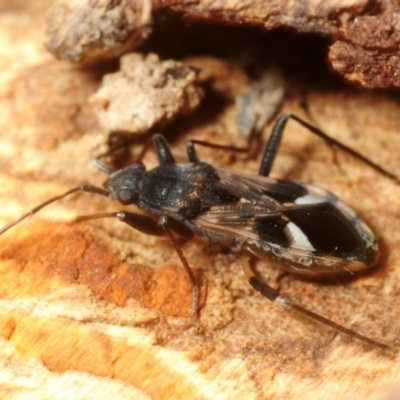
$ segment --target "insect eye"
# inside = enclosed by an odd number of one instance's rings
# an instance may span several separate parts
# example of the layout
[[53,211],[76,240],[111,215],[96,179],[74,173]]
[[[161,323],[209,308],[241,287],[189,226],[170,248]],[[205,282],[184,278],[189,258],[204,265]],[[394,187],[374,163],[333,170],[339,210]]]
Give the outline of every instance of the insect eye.
[[117,198],[120,203],[124,205],[128,205],[133,203],[135,199],[134,193],[131,190],[127,189],[121,189],[118,193],[118,194]]

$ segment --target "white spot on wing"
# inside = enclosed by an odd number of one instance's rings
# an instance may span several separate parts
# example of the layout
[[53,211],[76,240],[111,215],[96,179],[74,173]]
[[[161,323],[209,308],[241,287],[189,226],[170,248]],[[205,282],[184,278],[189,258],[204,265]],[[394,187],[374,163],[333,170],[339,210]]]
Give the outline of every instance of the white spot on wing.
[[314,204],[323,203],[327,201],[325,198],[319,198],[314,196],[310,194],[307,194],[307,195],[300,197],[295,200],[295,204],[302,205]]
[[289,240],[290,244],[291,247],[299,249],[311,251],[315,251],[315,249],[309,241],[307,237],[302,231],[299,227],[292,222],[289,222],[284,229],[285,233],[287,236]]

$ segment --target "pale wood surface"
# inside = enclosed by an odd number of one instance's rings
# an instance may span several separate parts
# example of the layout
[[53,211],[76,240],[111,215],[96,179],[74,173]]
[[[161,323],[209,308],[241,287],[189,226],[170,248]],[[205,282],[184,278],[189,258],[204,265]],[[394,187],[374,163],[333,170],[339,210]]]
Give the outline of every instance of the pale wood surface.
[[[333,332],[305,323],[275,308],[251,290],[245,281],[237,254],[219,254],[210,250],[200,241],[185,243],[184,251],[192,266],[203,271],[205,305],[200,316],[204,334],[197,334],[189,317],[190,289],[175,254],[165,239],[148,237],[110,221],[76,224],[67,224],[74,216],[98,211],[119,209],[116,204],[89,196],[75,196],[69,200],[49,208],[0,238],[0,397],[22,399],[132,399],[240,399],[346,399],[382,399],[386,387],[399,381],[400,367],[398,362],[340,337]],[[0,80],[0,222],[6,223],[40,202],[82,182],[101,183],[105,176],[88,165],[97,151],[96,124],[86,100],[99,84],[100,75],[55,61],[42,49],[43,14],[38,2],[32,9],[10,7],[0,18],[2,44]],[[298,302],[359,332],[399,347],[400,317],[397,305],[400,292],[399,186],[346,155],[337,152],[337,166],[333,161],[333,151],[292,123],[273,175],[314,183],[331,190],[357,209],[373,228],[381,240],[383,259],[380,267],[375,273],[355,279],[327,284],[301,281],[287,275],[282,276],[265,262],[259,265],[266,279]],[[399,103],[396,94],[374,93],[342,88],[329,91],[310,90],[305,96],[315,122],[330,133],[400,175]],[[184,160],[183,142],[189,137],[223,140],[235,134],[233,121],[234,107],[231,103],[211,122],[181,126],[172,147],[179,160]],[[240,171],[256,172],[256,162],[240,157],[230,158],[205,149],[200,152],[205,160]],[[293,92],[282,110],[301,114],[299,95]],[[233,70],[220,87],[241,77]],[[154,165],[154,157],[149,154],[148,162]]]

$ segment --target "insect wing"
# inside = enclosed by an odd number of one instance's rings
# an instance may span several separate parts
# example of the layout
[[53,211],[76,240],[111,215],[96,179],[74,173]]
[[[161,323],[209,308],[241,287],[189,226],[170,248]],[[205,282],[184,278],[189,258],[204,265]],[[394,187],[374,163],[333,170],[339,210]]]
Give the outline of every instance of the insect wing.
[[280,262],[281,268],[294,272],[309,274],[346,272],[365,269],[375,264],[378,250],[376,240],[372,232],[355,211],[330,192],[312,185],[275,179],[266,177],[239,174],[224,170],[217,170],[220,188],[229,191],[241,200],[234,203],[216,204],[198,216],[198,221],[204,229],[236,238],[235,242],[237,249],[245,249],[262,258],[268,256]]

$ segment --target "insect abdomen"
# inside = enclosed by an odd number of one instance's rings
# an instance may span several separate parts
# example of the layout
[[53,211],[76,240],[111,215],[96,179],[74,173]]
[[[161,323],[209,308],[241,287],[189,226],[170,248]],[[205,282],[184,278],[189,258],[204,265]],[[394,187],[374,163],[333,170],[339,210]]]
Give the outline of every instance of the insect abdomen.
[[[292,185],[302,185],[307,192],[304,196],[299,197],[292,202],[284,204],[279,222],[269,220],[265,217],[254,226],[259,235],[259,240],[248,240],[245,247],[260,257],[269,255],[282,261],[283,268],[292,272],[298,272],[307,274],[330,273],[364,270],[375,265],[378,258],[378,247],[376,239],[371,230],[356,212],[330,192],[315,186],[296,183]],[[274,231],[272,240],[270,232]]]

